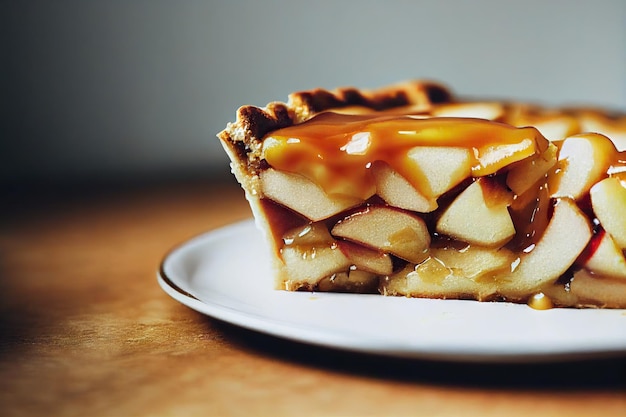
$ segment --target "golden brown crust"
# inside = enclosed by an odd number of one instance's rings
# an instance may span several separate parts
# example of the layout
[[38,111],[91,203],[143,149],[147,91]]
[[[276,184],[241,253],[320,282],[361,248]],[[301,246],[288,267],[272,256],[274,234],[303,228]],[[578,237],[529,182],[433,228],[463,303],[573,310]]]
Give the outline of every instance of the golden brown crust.
[[287,103],[273,102],[263,108],[249,105],[240,107],[237,112],[237,120],[217,135],[231,155],[235,155],[240,163],[247,161],[241,168],[251,175],[256,175],[263,166],[260,157],[260,144],[263,137],[272,131],[300,123],[321,112],[351,106],[360,106],[378,110],[384,110],[404,106],[422,106],[427,111],[432,105],[453,101],[453,96],[447,88],[435,82],[423,81],[411,81],[369,91],[352,88],[340,88],[333,91],[317,89],[292,93]]

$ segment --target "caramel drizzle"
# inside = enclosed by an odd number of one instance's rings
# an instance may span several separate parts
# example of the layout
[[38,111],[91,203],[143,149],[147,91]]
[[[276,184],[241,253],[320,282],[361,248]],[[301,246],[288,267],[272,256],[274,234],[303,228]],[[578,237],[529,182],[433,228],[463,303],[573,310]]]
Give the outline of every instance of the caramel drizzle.
[[505,158],[519,151],[519,159],[541,151],[547,147],[547,140],[533,127],[520,128],[487,120],[468,118],[428,118],[422,115],[402,115],[390,113],[346,114],[323,112],[303,123],[274,131],[263,140],[263,156],[270,166],[280,170],[302,174],[321,186],[328,194],[341,194],[366,199],[374,193],[374,182],[367,170],[374,161],[384,161],[409,181],[415,188],[428,195],[423,176],[407,156],[409,149],[419,146],[464,148],[470,150],[473,177],[494,174],[501,166],[489,156],[499,146]]

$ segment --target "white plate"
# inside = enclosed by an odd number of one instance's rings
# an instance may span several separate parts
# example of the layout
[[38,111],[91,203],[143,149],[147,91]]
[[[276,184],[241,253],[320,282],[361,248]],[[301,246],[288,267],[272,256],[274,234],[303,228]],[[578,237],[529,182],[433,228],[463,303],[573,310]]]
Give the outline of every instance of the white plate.
[[250,329],[289,339],[316,345],[377,354],[426,359],[491,362],[525,362],[596,357],[626,354],[626,310],[560,309],[537,311],[526,306],[506,303],[481,303],[473,301],[413,299],[375,295],[364,295],[274,291],[266,250],[260,235],[252,221],[246,221],[206,233],[187,242],[170,252],[163,261],[157,278],[161,286],[173,298],[197,311],[221,320]]

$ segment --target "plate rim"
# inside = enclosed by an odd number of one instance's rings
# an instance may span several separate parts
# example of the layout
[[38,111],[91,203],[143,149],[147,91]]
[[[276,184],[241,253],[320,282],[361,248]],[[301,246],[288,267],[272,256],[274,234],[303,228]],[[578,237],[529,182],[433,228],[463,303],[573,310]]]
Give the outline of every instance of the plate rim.
[[[339,343],[334,333],[332,338],[317,329],[299,329],[294,333],[293,324],[267,317],[263,319],[252,313],[240,310],[221,303],[203,301],[176,284],[176,279],[169,276],[166,271],[168,262],[174,262],[175,257],[183,251],[190,250],[197,246],[220,240],[224,235],[229,236],[234,233],[257,228],[253,219],[245,219],[198,234],[176,245],[166,252],[159,264],[156,275],[157,281],[162,290],[175,300],[197,312],[242,328],[283,339],[320,347],[361,353],[413,359],[473,363],[531,363],[594,359],[626,356],[626,345],[612,346],[575,348],[565,349],[539,349],[535,351],[524,350],[520,351],[510,350],[506,351],[483,349],[477,351],[458,349],[417,350],[377,343],[357,344],[351,342],[351,337],[345,337]],[[431,302],[447,302],[454,301],[477,302],[464,300],[427,300]],[[616,309],[623,312],[626,316],[626,309]],[[377,295],[364,295],[371,297],[381,297]],[[329,294],[344,296],[351,294]],[[289,294],[304,294],[302,293],[285,293]],[[310,295],[320,293],[306,293]]]

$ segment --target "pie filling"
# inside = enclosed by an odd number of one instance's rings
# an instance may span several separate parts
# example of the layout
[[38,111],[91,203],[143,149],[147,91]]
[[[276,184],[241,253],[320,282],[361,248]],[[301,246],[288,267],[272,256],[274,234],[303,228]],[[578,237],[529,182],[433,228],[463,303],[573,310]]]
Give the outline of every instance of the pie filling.
[[[350,103],[310,112],[301,121],[295,116],[258,136],[253,135],[258,119],[242,119],[220,135],[259,224],[272,246],[277,287],[287,290],[333,291],[435,298],[502,300],[526,303],[539,310],[556,306],[626,308],[626,154],[622,140],[626,127],[622,120],[588,110],[552,111],[510,103],[453,101],[435,102],[429,99],[386,108]],[[613,137],[597,133],[582,133],[590,118],[601,121]],[[280,121],[278,110],[269,115]],[[290,115],[299,110],[286,107]]]

